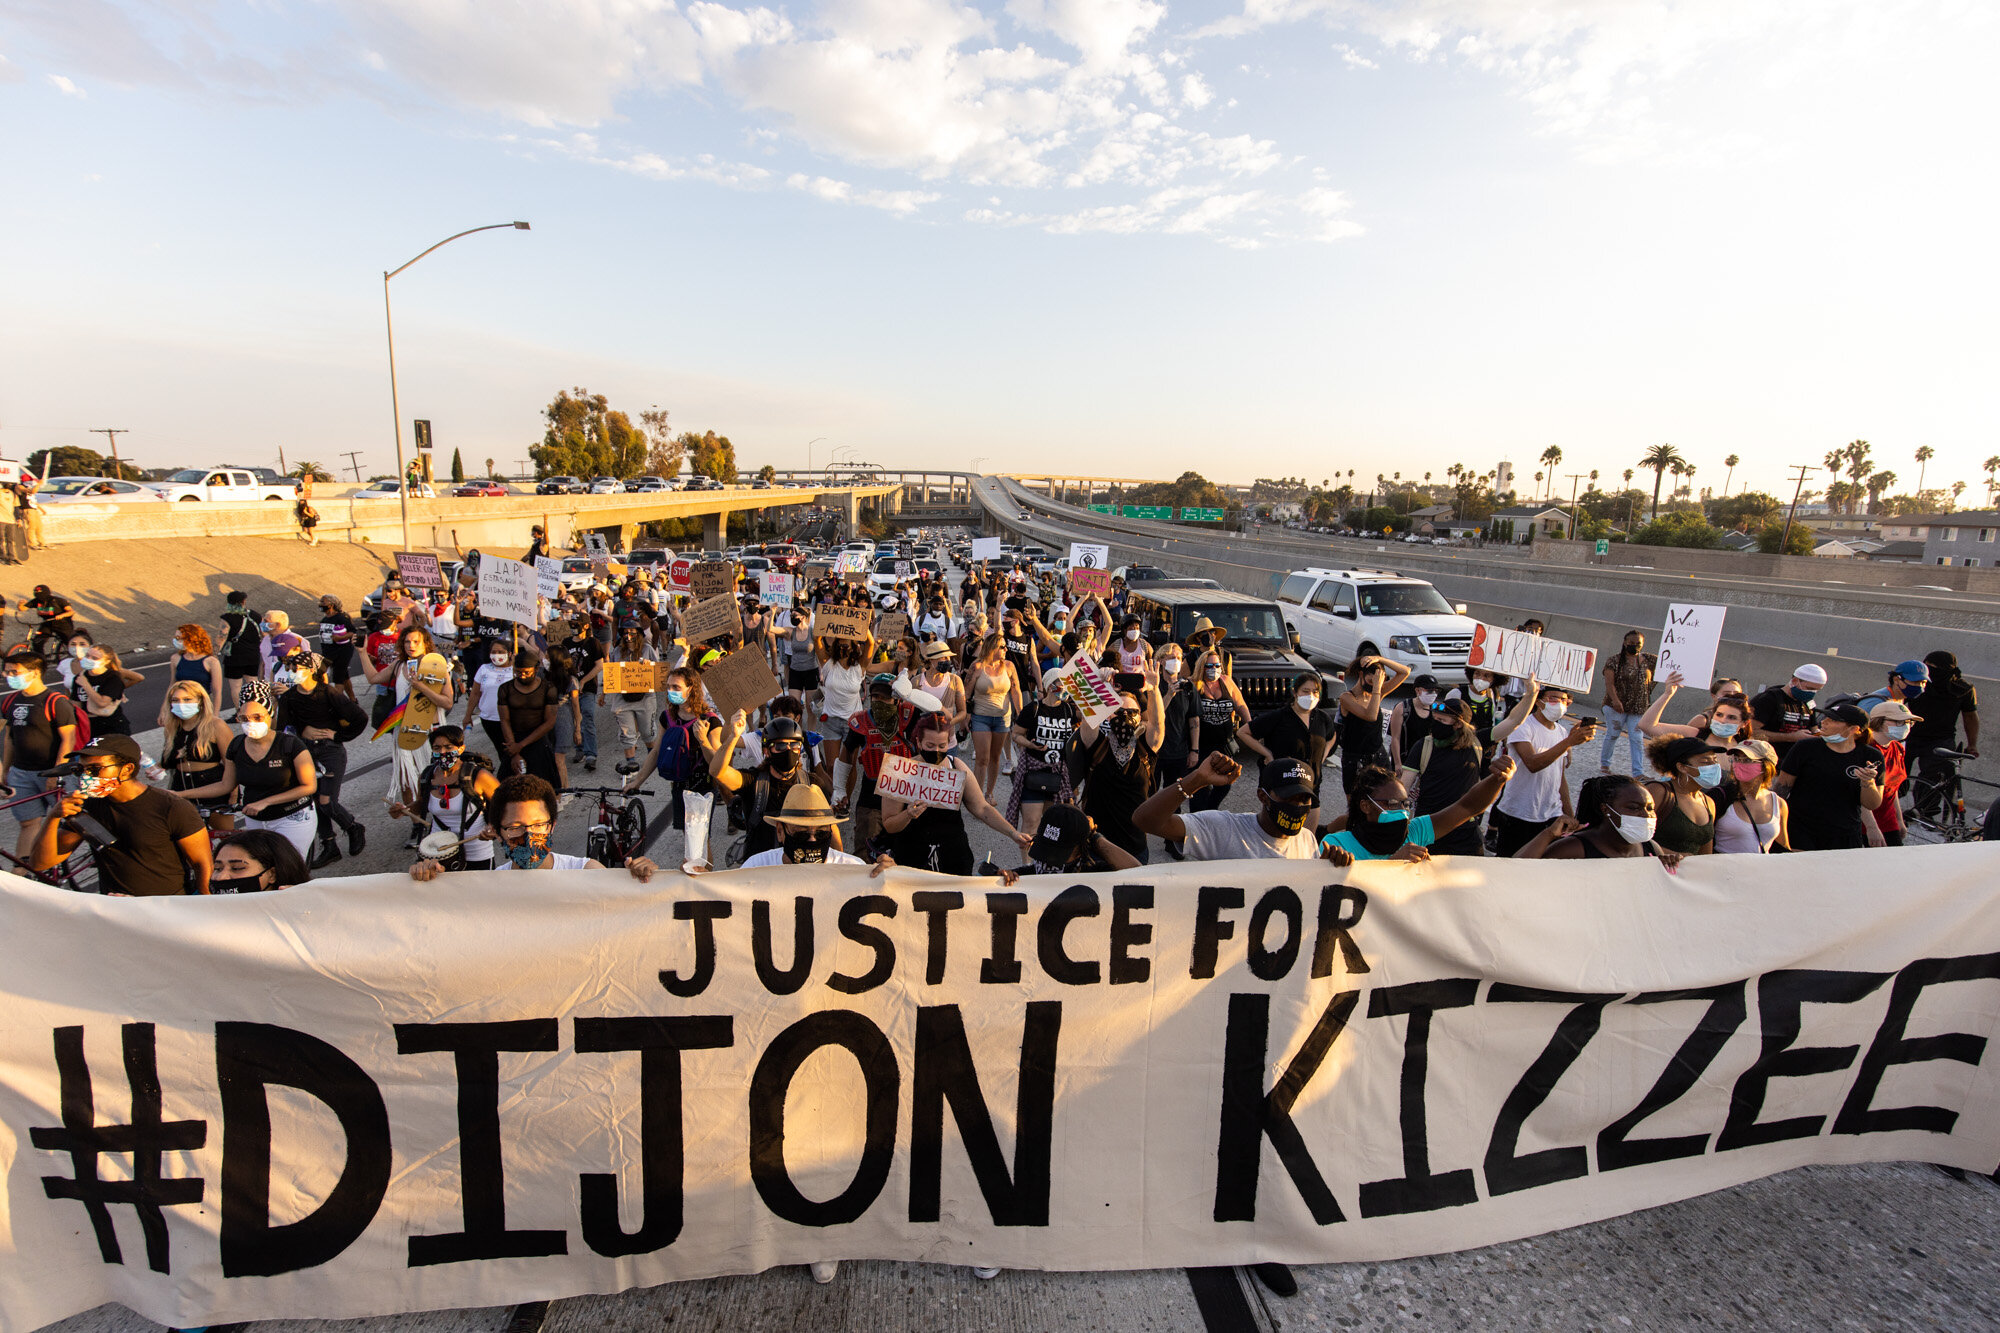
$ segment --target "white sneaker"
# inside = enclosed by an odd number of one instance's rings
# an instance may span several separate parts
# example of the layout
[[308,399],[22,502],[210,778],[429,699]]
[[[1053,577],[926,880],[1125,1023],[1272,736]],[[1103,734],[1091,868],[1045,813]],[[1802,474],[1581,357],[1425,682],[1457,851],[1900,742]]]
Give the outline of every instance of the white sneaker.
[[839,1267],[839,1261],[815,1261],[810,1264],[810,1270],[813,1280],[819,1284],[828,1284],[832,1282],[837,1274]]
[[990,1280],[998,1276],[1001,1270],[997,1267],[980,1267],[976,1266],[972,1269],[974,1276],[982,1280]]

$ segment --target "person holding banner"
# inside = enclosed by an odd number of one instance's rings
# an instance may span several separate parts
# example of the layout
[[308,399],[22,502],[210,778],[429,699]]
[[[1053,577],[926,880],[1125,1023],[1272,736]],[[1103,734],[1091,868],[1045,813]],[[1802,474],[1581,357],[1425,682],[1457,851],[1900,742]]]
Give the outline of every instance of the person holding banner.
[[949,720],[942,711],[918,716],[911,729],[916,758],[925,764],[958,772],[961,779],[961,804],[957,809],[906,802],[893,796],[882,795],[880,822],[886,850],[897,865],[961,876],[974,874],[974,858],[963,818],[967,811],[993,829],[1017,842],[1025,850],[1033,841],[1033,836],[1019,830],[987,799],[968,765],[951,755],[955,735]]
[[[532,774],[517,774],[499,782],[486,802],[487,814],[500,838],[494,871],[604,869],[603,864],[591,858],[554,852],[551,845],[558,814],[557,793],[546,781]],[[420,882],[435,880],[445,869],[440,859],[425,857],[410,868],[410,877]],[[630,875],[644,883],[659,870],[656,863],[642,855],[626,862]]]
[[1592,776],[1579,787],[1576,816],[1566,814],[1554,820],[1513,854],[1521,859],[1612,859],[1654,857],[1670,868],[1678,863],[1682,854],[1663,848],[1654,840],[1657,824],[1654,801],[1643,783],[1627,775]]
[[[1427,861],[1439,840],[1467,825],[1475,826],[1479,816],[1497,800],[1514,766],[1510,758],[1500,755],[1486,776],[1478,779],[1457,800],[1429,814],[1412,815],[1415,803],[1395,766],[1378,760],[1359,775],[1350,807],[1323,830],[1322,848],[1342,850],[1355,860]],[[1475,838],[1473,855],[1480,855]]]
[[1004,882],[1011,885],[1022,875],[1075,875],[1137,868],[1140,863],[1131,853],[1101,832],[1088,814],[1071,805],[1052,805],[1047,807],[1027,851],[1029,864],[1000,872]]
[[[1495,855],[1512,857],[1559,818],[1573,815],[1570,792],[1565,777],[1570,751],[1587,742],[1594,735],[1595,719],[1585,718],[1566,730],[1561,724],[1570,706],[1570,691],[1558,686],[1539,686],[1532,676],[1526,678],[1520,708],[1533,713],[1516,722],[1512,714],[1504,724],[1507,749],[1517,764],[1491,816]],[[1502,736],[1502,728],[1495,728],[1496,739]]]
[[317,793],[316,850],[308,862],[310,868],[320,868],[342,858],[333,833],[336,826],[348,836],[348,855],[359,855],[366,846],[366,829],[339,801],[347,765],[346,743],[360,736],[367,727],[367,715],[352,697],[333,688],[325,661],[316,654],[301,650],[285,657],[277,678],[287,686],[277,702],[276,721],[279,728],[300,737],[312,755],[319,775]]

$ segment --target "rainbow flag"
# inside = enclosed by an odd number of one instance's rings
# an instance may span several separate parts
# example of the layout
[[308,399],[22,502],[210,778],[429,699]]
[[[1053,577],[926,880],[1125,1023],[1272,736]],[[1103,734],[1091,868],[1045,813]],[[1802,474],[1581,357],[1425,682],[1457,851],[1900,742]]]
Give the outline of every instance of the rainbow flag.
[[400,726],[408,707],[408,700],[405,699],[386,717],[384,721],[374,732],[371,739],[379,739]]

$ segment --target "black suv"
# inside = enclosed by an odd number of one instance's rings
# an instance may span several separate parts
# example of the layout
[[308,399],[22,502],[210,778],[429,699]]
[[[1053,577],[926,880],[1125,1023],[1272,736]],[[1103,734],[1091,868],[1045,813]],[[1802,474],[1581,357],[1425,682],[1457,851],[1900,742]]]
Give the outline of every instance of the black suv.
[[[1138,616],[1150,642],[1157,647],[1171,640],[1184,644],[1195,631],[1196,621],[1205,618],[1224,632],[1223,651],[1231,659],[1231,675],[1252,711],[1259,715],[1291,704],[1294,678],[1301,673],[1320,674],[1298,653],[1279,606],[1271,600],[1214,588],[1177,586],[1163,587],[1158,581],[1138,584],[1128,590],[1126,613]],[[1330,704],[1338,689],[1322,688],[1322,698]]]
[[587,493],[588,487],[581,479],[571,476],[555,476],[544,479],[537,484],[535,494],[542,495],[581,494]]

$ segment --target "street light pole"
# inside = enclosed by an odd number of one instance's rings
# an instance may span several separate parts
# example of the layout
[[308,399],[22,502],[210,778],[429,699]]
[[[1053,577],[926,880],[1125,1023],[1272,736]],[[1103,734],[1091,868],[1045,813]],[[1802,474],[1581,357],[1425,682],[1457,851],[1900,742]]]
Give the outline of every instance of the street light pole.
[[449,242],[477,232],[496,229],[530,230],[530,224],[524,220],[504,224],[491,224],[461,231],[433,245],[396,269],[383,272],[386,335],[387,336],[398,485],[400,499],[403,549],[407,551],[411,546],[408,508],[409,486],[400,422],[400,408],[394,356],[393,323],[390,295],[390,279]]
[[808,474],[809,478],[812,470],[812,448],[818,443],[829,437],[817,437],[807,443],[808,457]]

